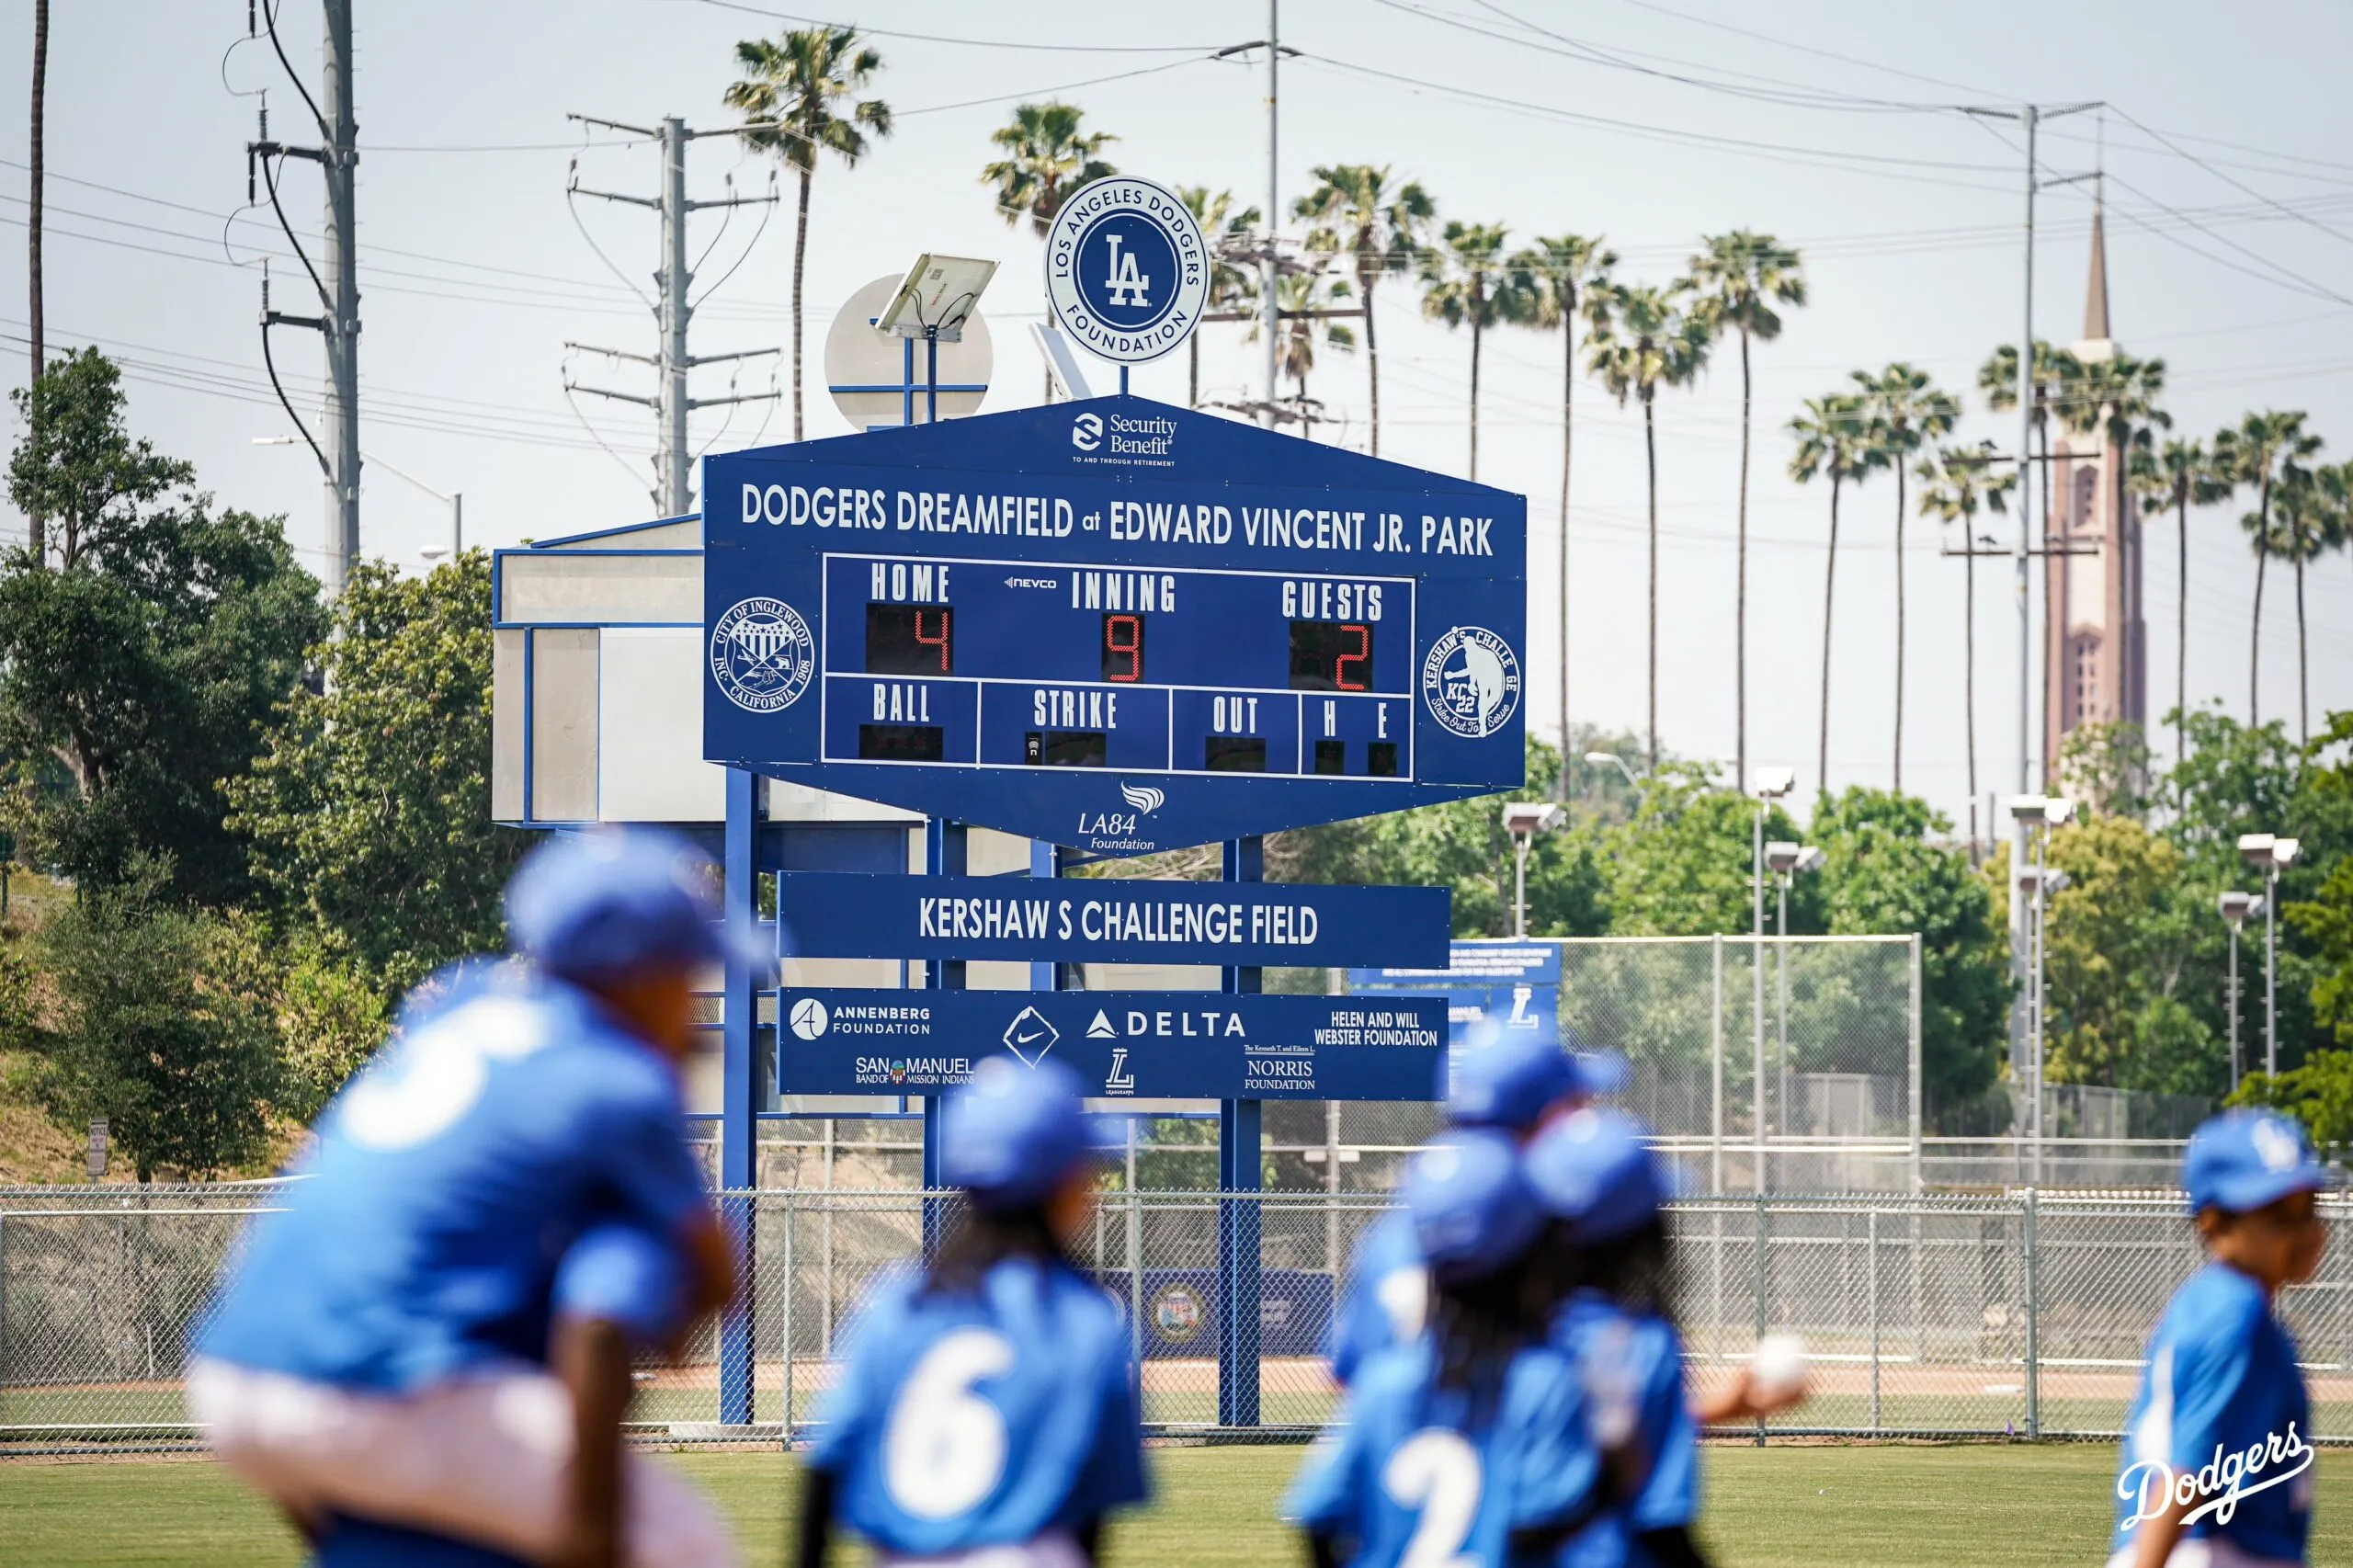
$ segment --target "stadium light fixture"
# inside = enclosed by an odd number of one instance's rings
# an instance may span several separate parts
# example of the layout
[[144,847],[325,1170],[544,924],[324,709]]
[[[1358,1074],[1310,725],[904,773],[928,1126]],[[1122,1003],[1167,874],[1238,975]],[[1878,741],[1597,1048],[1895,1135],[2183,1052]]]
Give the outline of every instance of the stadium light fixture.
[[1507,802],[1502,812],[1502,825],[1514,840],[1516,855],[1514,934],[1517,938],[1526,937],[1526,869],[1535,834],[1554,832],[1567,821],[1565,810],[1556,802]]

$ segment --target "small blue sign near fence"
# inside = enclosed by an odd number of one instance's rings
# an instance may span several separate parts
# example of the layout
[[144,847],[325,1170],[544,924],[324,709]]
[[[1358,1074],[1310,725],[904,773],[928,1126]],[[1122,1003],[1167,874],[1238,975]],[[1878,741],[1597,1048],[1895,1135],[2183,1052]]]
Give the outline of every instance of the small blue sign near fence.
[[1447,889],[1259,883],[1174,882],[1125,879],[926,878],[790,872],[778,877],[779,937],[784,951],[799,957],[1215,964],[1224,966],[1325,967],[1372,959],[1435,960],[1446,954],[1450,897]]
[[1399,987],[1442,995],[1448,1002],[1450,1046],[1458,1051],[1500,1039],[1507,1032],[1528,1031],[1544,1038],[1562,1039],[1557,1010],[1563,950],[1557,943],[1469,939],[1451,942],[1448,964],[1443,970],[1404,967],[1352,967],[1347,971],[1349,992],[1370,997]]
[[903,992],[841,988],[785,988],[779,994],[776,1085],[782,1094],[937,1094],[967,1079],[979,1060],[1007,1053],[1030,1065],[1051,1057],[1073,1068],[1097,1097],[1420,1100],[1431,1098],[1446,1033],[1446,1003],[1422,996],[1346,997],[1179,993]]

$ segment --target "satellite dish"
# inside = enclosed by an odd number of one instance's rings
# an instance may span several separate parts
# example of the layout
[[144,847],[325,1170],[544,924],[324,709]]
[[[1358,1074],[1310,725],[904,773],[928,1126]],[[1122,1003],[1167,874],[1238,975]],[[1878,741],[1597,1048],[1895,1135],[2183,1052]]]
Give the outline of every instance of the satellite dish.
[[[855,429],[863,430],[925,423],[927,416],[927,358],[931,346],[914,338],[885,336],[874,324],[902,294],[905,279],[896,275],[877,278],[855,292],[837,312],[826,336],[824,363],[829,391],[837,408]],[[938,408],[941,419],[974,415],[983,400],[993,368],[993,342],[984,318],[976,312],[963,317],[960,339],[938,342]]]

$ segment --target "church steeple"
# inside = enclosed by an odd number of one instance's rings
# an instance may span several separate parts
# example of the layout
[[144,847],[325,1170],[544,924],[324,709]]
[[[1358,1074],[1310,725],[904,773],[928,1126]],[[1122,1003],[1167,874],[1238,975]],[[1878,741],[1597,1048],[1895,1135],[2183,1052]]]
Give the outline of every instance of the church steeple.
[[2104,199],[2097,197],[2092,223],[2088,278],[2083,336],[2088,341],[2105,341],[2110,339],[2104,228]]

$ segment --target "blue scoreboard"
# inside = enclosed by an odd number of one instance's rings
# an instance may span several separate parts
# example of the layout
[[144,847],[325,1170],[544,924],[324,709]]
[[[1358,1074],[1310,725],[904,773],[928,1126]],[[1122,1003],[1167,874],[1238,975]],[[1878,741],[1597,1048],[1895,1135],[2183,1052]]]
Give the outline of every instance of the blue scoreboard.
[[1524,767],[1525,511],[1521,496],[1135,398],[1120,396],[707,460],[705,756],[773,776],[1103,854],[1135,854],[1378,812],[1517,786]]

